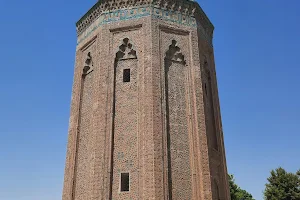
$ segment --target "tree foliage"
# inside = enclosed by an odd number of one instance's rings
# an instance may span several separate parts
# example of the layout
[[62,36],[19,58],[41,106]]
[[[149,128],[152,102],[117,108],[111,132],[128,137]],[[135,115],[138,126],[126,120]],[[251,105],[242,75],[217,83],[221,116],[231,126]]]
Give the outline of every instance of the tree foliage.
[[267,179],[268,181],[264,192],[264,196],[265,200],[300,200],[300,170],[295,173],[296,174],[287,172],[282,168],[281,167],[271,171],[271,176]]
[[242,189],[236,184],[235,184],[234,180],[234,176],[232,175],[228,175],[229,177],[229,186],[230,190],[231,200],[254,200],[254,199],[251,194],[247,192],[248,191]]

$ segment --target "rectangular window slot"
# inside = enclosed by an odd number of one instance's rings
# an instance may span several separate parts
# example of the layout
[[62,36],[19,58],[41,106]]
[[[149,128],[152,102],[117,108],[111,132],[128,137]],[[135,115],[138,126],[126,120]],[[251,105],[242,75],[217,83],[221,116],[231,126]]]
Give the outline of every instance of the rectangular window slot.
[[130,82],[130,69],[124,69],[123,72],[123,82]]
[[129,187],[130,181],[129,173],[121,173],[121,189],[120,187],[121,192],[125,192],[129,191]]

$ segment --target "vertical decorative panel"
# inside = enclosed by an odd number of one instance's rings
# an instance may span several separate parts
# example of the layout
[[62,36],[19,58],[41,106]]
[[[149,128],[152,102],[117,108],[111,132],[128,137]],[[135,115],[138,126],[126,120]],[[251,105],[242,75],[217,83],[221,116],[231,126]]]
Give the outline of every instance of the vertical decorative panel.
[[[114,101],[114,117],[113,132],[114,136],[113,153],[113,166],[112,199],[138,199],[138,146],[137,142],[138,135],[138,67],[136,53],[131,44],[128,38],[125,38],[116,55],[115,66],[115,78]],[[129,191],[121,191],[121,173],[129,173]]]
[[213,91],[211,76],[208,64],[206,60],[204,61],[204,65],[203,86],[204,96],[206,116],[206,124],[207,132],[210,142],[210,146],[216,150],[218,150],[218,144],[216,128],[215,115],[213,97]]
[[168,142],[170,165],[170,169],[169,170],[172,188],[172,199],[176,200],[183,199],[187,200],[191,198],[191,182],[189,150],[189,146],[188,125],[186,105],[187,105],[185,93],[186,93],[185,88],[185,66],[179,63],[172,62],[166,74],[166,86],[167,108],[167,117]]
[[93,161],[93,148],[92,143],[93,135],[93,117],[92,112],[93,98],[92,100],[93,92],[93,80],[94,82],[93,64],[91,52],[87,52],[85,57],[83,69],[82,74],[81,95],[80,104],[80,112],[79,125],[77,139],[76,159],[75,168],[75,173],[73,191],[73,200],[85,200],[90,199],[91,191],[91,186],[90,182],[92,177]]
[[91,133],[92,121],[92,106],[91,108],[92,101],[91,96],[92,98],[91,92],[93,84],[92,83],[93,77],[93,73],[86,75],[83,81],[82,97],[81,108],[81,114],[79,132],[78,136],[77,159],[76,165],[75,184],[75,189],[74,200],[86,200],[88,195],[89,189],[90,173],[91,168],[90,157],[92,149],[89,145],[89,141]]
[[[165,94],[165,107],[166,123],[165,127],[166,131],[167,163],[168,168],[167,170],[167,174],[169,194],[169,199],[178,200],[188,200],[192,199],[192,180],[191,176],[192,172],[191,167],[191,148],[189,128],[189,112],[188,105],[189,107],[188,96],[188,67],[184,55],[181,50],[175,39],[171,40],[164,40],[168,38],[176,38],[170,34],[164,33],[163,41],[163,44],[168,44],[168,48],[165,52],[164,63],[165,82],[164,86]],[[185,36],[177,37],[181,40]]]

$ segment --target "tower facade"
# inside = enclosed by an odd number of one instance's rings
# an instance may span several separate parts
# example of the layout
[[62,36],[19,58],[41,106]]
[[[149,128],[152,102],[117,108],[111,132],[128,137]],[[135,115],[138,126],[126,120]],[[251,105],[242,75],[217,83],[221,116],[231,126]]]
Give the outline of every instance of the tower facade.
[[63,200],[214,200],[230,200],[218,93],[212,42],[213,26],[197,2],[184,0],[103,0],[98,2],[76,23],[78,36],[69,128],[68,145],[63,194]]

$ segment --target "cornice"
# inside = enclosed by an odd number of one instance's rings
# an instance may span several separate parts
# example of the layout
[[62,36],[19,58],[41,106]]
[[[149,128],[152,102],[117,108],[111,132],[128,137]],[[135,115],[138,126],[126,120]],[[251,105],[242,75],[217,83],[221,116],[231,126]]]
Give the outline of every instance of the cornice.
[[175,13],[179,13],[196,19],[197,23],[200,23],[204,30],[202,30],[209,38],[210,41],[212,38],[214,27],[202,9],[197,2],[185,0],[101,0],[96,3],[76,24],[77,32],[78,37],[95,21],[104,13],[112,12],[116,10],[129,10],[127,9],[148,5],[152,7],[158,8],[169,11]]

